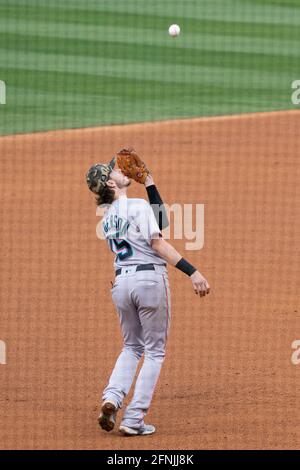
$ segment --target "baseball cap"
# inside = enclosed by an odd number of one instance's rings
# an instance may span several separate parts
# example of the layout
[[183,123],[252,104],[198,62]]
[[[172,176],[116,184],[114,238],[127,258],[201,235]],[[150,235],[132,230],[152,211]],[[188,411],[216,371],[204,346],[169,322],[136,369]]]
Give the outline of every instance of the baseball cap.
[[91,191],[97,194],[101,188],[105,187],[107,181],[109,180],[110,174],[114,167],[116,163],[116,159],[114,156],[111,161],[107,164],[98,163],[92,166],[88,171],[86,175],[86,181],[88,186]]

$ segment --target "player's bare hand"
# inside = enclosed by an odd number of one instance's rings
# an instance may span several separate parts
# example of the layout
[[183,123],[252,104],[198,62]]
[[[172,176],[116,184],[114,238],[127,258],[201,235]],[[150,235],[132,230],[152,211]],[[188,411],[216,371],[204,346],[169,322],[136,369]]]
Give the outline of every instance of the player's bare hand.
[[154,180],[151,174],[149,173],[147,176],[144,185],[145,183],[145,187],[147,187],[154,184]]
[[195,271],[190,277],[190,278],[192,282],[195,293],[200,295],[201,298],[210,292],[210,287],[207,281],[204,277],[199,271]]

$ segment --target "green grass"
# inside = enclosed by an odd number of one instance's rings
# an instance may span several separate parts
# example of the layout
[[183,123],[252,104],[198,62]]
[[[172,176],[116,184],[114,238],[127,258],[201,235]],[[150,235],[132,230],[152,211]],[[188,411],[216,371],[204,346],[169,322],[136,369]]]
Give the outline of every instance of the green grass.
[[[300,0],[131,0],[5,0],[0,3],[0,79],[6,82],[7,90],[6,105],[0,105],[0,134],[4,134],[164,119],[286,109],[294,108],[291,102],[291,82],[300,78]],[[168,26],[175,21],[180,25],[183,33],[176,40],[167,35]]]

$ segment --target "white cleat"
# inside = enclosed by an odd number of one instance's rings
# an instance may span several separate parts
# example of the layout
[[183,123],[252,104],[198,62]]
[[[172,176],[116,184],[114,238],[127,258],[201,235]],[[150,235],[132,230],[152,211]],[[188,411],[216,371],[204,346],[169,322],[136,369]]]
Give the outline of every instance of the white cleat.
[[145,425],[140,429],[134,429],[126,426],[122,426],[122,424],[119,429],[119,430],[123,435],[128,436],[146,435],[150,435],[154,433],[155,433],[156,430],[154,426],[152,425]]

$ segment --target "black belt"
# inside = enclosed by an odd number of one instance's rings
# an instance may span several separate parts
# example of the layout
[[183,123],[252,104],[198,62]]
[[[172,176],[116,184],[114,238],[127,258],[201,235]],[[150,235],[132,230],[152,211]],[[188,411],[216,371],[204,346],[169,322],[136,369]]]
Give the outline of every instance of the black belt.
[[[142,265],[138,265],[135,272],[140,271],[155,270],[154,264],[144,264]],[[126,272],[126,266],[123,267],[125,268],[120,268],[116,270],[115,275],[117,276],[121,274],[122,273],[122,269],[125,269],[125,274]],[[157,265],[160,266],[166,266],[166,264],[160,264],[162,265]],[[130,266],[127,267],[130,268]]]

